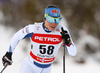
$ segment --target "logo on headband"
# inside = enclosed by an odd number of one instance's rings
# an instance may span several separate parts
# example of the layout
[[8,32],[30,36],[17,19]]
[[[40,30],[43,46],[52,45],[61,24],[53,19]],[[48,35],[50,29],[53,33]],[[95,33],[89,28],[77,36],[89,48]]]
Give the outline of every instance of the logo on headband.
[[59,13],[59,10],[55,10],[57,9],[53,10],[52,9],[51,13]]

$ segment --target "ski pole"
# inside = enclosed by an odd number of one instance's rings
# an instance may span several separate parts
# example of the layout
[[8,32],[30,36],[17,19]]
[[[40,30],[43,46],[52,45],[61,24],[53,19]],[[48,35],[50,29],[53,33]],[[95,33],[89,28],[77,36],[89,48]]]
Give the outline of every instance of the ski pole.
[[8,65],[8,63],[6,63],[6,64],[3,69],[2,69],[0,73],[1,73],[5,70]]
[[63,73],[65,73],[65,40],[63,38]]

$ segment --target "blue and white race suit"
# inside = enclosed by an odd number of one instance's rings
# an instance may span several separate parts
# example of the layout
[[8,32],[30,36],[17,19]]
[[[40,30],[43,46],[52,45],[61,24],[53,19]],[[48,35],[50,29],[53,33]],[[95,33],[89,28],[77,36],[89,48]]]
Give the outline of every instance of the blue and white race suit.
[[[60,31],[61,33],[61,27],[65,28],[63,29],[69,32],[66,27],[62,26],[63,25],[58,25],[56,29],[53,31],[51,31],[45,28],[43,21],[42,23],[38,23],[30,24],[27,26],[23,28],[16,33],[14,35],[12,39],[10,44],[9,49],[8,51],[13,53],[14,50],[19,41],[19,40],[24,39],[29,37],[31,41],[31,47],[32,45],[29,57],[26,58],[23,62],[20,69],[20,73],[49,73],[51,70],[51,66],[60,47],[63,41],[61,37]],[[75,56],[76,54],[76,48],[73,42],[73,40],[69,45],[65,45],[67,50],[70,55]]]

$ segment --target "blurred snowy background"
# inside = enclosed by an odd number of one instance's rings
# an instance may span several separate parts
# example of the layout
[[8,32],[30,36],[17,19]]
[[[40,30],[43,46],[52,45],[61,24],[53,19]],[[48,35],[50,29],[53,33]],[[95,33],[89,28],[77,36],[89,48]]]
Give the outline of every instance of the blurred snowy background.
[[[0,51],[0,71],[1,71],[3,67],[2,62],[2,57],[5,53],[7,50],[9,46],[9,44],[14,33],[18,31],[18,30],[31,23],[37,22],[41,22],[43,21],[44,13],[44,9],[49,5],[53,4],[58,6],[61,10],[62,16],[63,14],[63,19],[61,23],[62,25],[66,26],[69,30],[72,36],[72,38],[77,48],[77,55],[74,57],[70,56],[66,51],[66,73],[100,73],[100,0],[41,0],[43,1],[37,0],[0,0]],[[15,50],[13,54],[13,64],[12,66],[8,66],[4,72],[2,73],[19,73],[19,69],[23,59],[29,55],[30,48],[30,44],[29,39],[25,39],[27,40],[21,40]],[[63,63],[62,54],[63,56],[62,50],[63,48],[62,45],[58,53],[55,61],[53,65],[51,73],[55,73],[53,72],[59,73],[63,73]]]

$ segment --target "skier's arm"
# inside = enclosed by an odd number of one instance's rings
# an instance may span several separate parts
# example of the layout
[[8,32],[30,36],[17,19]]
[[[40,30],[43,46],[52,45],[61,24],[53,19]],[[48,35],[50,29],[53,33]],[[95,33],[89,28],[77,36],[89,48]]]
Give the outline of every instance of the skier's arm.
[[70,55],[75,56],[77,52],[76,46],[74,44],[72,40],[71,45],[65,45],[67,50]]
[[[8,52],[13,52],[19,41],[26,38],[31,37],[33,33],[31,32],[30,31],[31,26],[30,28],[30,26],[26,26],[26,27],[20,30],[16,33],[14,35],[10,43],[9,47]],[[33,29],[34,29],[34,28],[33,27]]]
[[[68,31],[64,26],[62,29],[61,27],[62,33],[61,31],[62,38],[65,42],[64,41],[65,45],[65,46],[67,50],[70,55],[75,56],[77,52],[76,48],[74,44]],[[63,30],[63,28],[64,28],[64,29]]]
[[10,43],[9,48],[5,55],[3,56],[2,61],[2,62],[4,66],[5,66],[7,62],[9,66],[10,65],[12,64],[12,54],[15,48],[20,40],[23,39],[30,37],[32,37],[33,33],[32,31],[31,33],[31,28],[34,29],[34,26],[30,27],[32,25],[28,25],[30,26],[27,26],[24,28],[20,30],[16,33],[14,35]]

